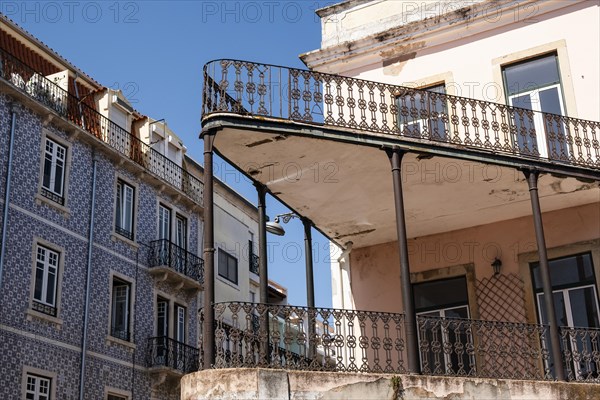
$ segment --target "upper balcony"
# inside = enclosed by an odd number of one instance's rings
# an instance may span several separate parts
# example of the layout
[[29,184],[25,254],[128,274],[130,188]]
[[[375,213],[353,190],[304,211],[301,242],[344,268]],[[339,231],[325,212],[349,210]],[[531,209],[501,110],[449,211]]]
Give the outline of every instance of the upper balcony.
[[43,109],[46,114],[46,122],[52,120],[60,124],[69,132],[82,130],[90,135],[81,139],[98,139],[106,145],[106,149],[121,160],[127,159],[132,162],[126,165],[135,168],[141,168],[155,178],[159,184],[173,189],[177,193],[182,193],[195,205],[202,206],[203,185],[200,180],[120,126],[107,118],[90,106],[70,93],[58,84],[44,76],[2,49],[0,49],[0,81],[2,85],[2,90],[25,99],[27,104],[33,108]]
[[530,215],[528,189],[520,170],[526,168],[541,171],[540,190],[545,212],[595,202],[600,194],[595,182],[600,181],[600,122],[538,112],[491,102],[306,70],[232,60],[216,60],[204,66],[203,132],[216,132],[214,150],[254,180],[263,184],[286,205],[310,220],[329,237],[341,243],[352,240],[355,248],[393,241],[396,237],[393,209],[393,195],[389,161],[382,149],[400,147],[407,152],[403,159],[403,177],[409,237],[417,237]]

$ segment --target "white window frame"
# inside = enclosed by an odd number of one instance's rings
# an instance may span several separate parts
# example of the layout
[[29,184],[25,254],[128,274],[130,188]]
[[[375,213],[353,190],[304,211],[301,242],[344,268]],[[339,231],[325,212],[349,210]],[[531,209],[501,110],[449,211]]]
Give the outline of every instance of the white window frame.
[[[61,308],[62,279],[64,268],[64,264],[65,250],[62,248],[41,238],[35,237],[33,241],[31,252],[31,260],[32,264],[31,271],[31,276],[29,308],[26,310],[27,320],[31,321],[35,318],[45,320],[55,325],[55,327],[60,329],[64,321],[60,318]],[[55,279],[54,297],[53,302],[47,302],[44,298],[40,299],[36,298],[35,294],[36,290],[36,278],[38,270],[38,253],[41,248],[48,254],[52,253],[57,255]],[[42,292],[42,296],[47,293],[48,277],[48,270],[49,264],[44,262],[43,267]],[[54,315],[40,310],[38,306],[45,307],[50,307],[54,308]]]
[[[541,101],[539,95],[540,91],[557,88],[559,99],[560,107],[564,115],[565,109],[563,99],[563,91],[560,83],[544,86],[531,90],[509,95],[509,105],[513,106],[513,99],[518,97],[529,96],[531,100],[532,109],[535,113],[533,119],[534,125],[536,132],[536,142],[540,156],[543,157],[548,157],[549,153],[546,130],[541,108]],[[518,131],[516,135],[521,135]],[[518,118],[516,114],[514,118]],[[568,153],[568,146],[566,149]]]
[[105,394],[103,398],[105,400],[111,400],[109,396],[113,396],[118,399],[121,399],[128,400],[132,398],[132,393],[129,391],[115,388],[111,387],[105,387],[105,391],[104,389]]
[[[23,366],[22,375],[22,384],[21,382],[22,391],[21,398],[26,399],[28,394],[34,394],[34,400],[56,400],[56,391],[57,373],[27,366]],[[44,381],[48,382],[48,389],[47,393],[40,393],[40,383]],[[28,384],[31,377],[35,380],[35,385],[32,391]]]
[[[68,207],[68,198],[71,158],[71,144],[66,140],[59,137],[46,128],[42,128],[40,157],[38,189],[35,197],[35,201],[37,205],[45,204],[56,209],[65,216],[70,216],[70,210]],[[65,153],[63,166],[61,195],[57,193],[51,188],[44,186],[44,178],[46,154],[46,143],[50,141],[65,149]],[[52,199],[52,195],[56,196],[60,196],[62,203]],[[43,195],[44,192],[50,195]],[[54,170],[53,175],[57,174]]]
[[174,339],[179,342],[185,344],[187,335],[186,336],[187,324],[187,308],[182,305],[178,303],[174,303],[174,327],[175,330],[174,335]]
[[[38,272],[41,268],[42,278],[40,292],[42,298],[36,298],[37,287],[34,287],[34,301],[51,307],[56,308],[58,287],[58,271],[60,263],[60,253],[40,244],[37,243],[35,275],[35,286],[37,286],[37,278]],[[54,279],[53,286],[54,286],[52,299],[48,300],[48,294],[49,278],[52,273],[54,275]]]
[[[46,161],[50,160],[50,175],[48,185],[47,187],[42,180],[42,188],[62,198],[64,194],[65,178],[67,154],[67,147],[64,146],[51,138],[46,137],[44,141],[43,175],[45,178],[46,174]],[[58,167],[61,167],[60,176],[61,183],[59,191],[56,190],[56,181],[59,174]],[[52,149],[48,149],[49,145]]]
[[[134,341],[134,337],[133,322],[135,318],[135,287],[136,289],[135,281],[124,275],[115,271],[111,271],[109,275],[109,279],[108,283],[110,288],[109,292],[108,311],[108,322],[107,326],[108,334],[106,339],[108,343],[116,343],[128,347],[132,350],[136,348]],[[129,335],[129,341],[123,339],[117,336],[113,336],[113,325],[115,316],[113,315],[115,310],[113,289],[115,280],[120,281],[129,285],[129,291],[127,317],[128,315],[127,327]]]
[[[117,178],[115,202],[115,232],[129,240],[134,240],[135,234],[135,219],[136,187],[121,178]],[[127,221],[127,212],[129,212],[129,217]],[[124,232],[128,232],[129,236],[125,235]]]

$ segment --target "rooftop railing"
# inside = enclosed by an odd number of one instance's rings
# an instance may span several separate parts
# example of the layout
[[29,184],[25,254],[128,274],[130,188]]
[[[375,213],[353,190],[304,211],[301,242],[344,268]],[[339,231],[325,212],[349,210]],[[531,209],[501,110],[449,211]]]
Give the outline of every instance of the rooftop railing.
[[143,167],[154,175],[187,195],[197,204],[202,204],[203,185],[201,181],[168,158],[98,112],[83,100],[79,99],[66,91],[57,84],[37,72],[10,54],[0,48],[0,77],[36,101],[55,111],[58,115],[106,143],[109,147]]
[[[294,370],[380,373],[406,373],[405,361],[404,315],[393,313],[233,302],[215,304],[215,368],[280,368]],[[549,334],[547,325],[419,316],[417,320],[421,374],[500,379],[553,380],[555,363],[549,351]],[[561,327],[563,365],[570,381],[600,382],[600,330],[593,328],[573,328]],[[310,325],[318,327],[311,334]]]
[[600,170],[600,122],[591,121],[529,110],[486,101],[318,72],[236,60],[217,60],[204,65],[203,119],[214,113],[228,113],[251,117],[267,117],[313,125],[368,132],[445,146],[455,146],[522,158],[526,157],[542,161]]

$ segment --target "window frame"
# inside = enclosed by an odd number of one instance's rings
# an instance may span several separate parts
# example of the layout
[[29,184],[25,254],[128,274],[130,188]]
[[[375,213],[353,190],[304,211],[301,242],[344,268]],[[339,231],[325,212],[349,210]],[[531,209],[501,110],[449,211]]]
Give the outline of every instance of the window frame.
[[105,391],[104,389],[105,394],[103,398],[105,400],[111,400],[109,396],[114,396],[118,398],[126,400],[130,400],[132,398],[132,394],[131,391],[119,389],[112,387],[105,387]]
[[[41,238],[35,237],[32,244],[31,259],[32,264],[30,285],[29,308],[26,310],[27,318],[30,322],[34,318],[46,320],[54,324],[58,328],[62,327],[63,321],[60,316],[61,312],[62,284],[65,262],[65,249]],[[41,302],[35,298],[37,266],[37,254],[40,247],[45,249],[58,255],[57,270],[55,280],[54,307]],[[54,314],[48,313],[40,309],[46,307],[53,307]]]
[[[540,91],[556,88],[558,92],[558,99],[562,115],[567,116],[567,107],[565,99],[565,91],[562,76],[561,65],[557,51],[551,51],[522,59],[509,62],[501,65],[502,83],[504,96],[506,100],[506,104],[512,107],[523,108],[513,105],[513,99],[524,96],[528,96],[531,102],[531,110],[535,112],[533,119],[533,125],[536,131],[536,146],[540,157],[550,157],[550,144],[546,129],[546,124],[542,114],[544,112],[541,107]],[[534,84],[520,88],[515,92],[511,94],[509,83],[506,74],[506,69],[512,67],[537,61],[552,57],[556,68],[558,76],[555,82],[542,85]],[[521,145],[519,142],[520,135],[517,131],[517,137],[512,139],[517,142],[520,150]],[[565,144],[567,153],[573,151]]]
[[[107,341],[121,344],[130,347],[135,348],[134,339],[135,334],[133,321],[135,320],[135,280],[127,276],[112,270],[109,275],[108,320]],[[113,300],[115,295],[113,291],[115,279],[129,286],[128,301],[128,307],[127,334],[128,340],[126,340],[121,337],[113,335],[113,331],[114,315],[113,317],[114,307]]]
[[[112,231],[111,238],[114,240],[121,240],[136,248],[140,246],[136,243],[137,225],[137,212],[139,209],[139,185],[121,174],[116,174],[114,189],[114,207]],[[117,227],[117,204],[119,192],[119,183],[124,184],[133,189],[133,196],[131,218],[131,237],[129,237],[120,232]]]
[[[435,123],[429,118],[417,118],[407,123],[402,121],[400,114],[400,99],[408,94],[397,93],[395,100],[398,111],[397,120],[400,134],[406,137],[417,138],[423,138],[423,126],[427,127],[428,139],[440,141],[449,141],[450,130],[447,123],[442,120],[439,114],[448,114],[448,102],[438,99],[433,101],[428,94],[427,99],[423,101],[423,95],[419,92],[414,97],[419,97],[419,101],[415,101],[415,108],[420,111],[424,111],[422,105],[424,105],[428,114],[432,113],[432,105],[436,104],[436,109],[434,112],[438,113],[438,117]],[[425,91],[446,96],[448,93],[447,86],[445,81],[434,82],[426,85],[413,88],[410,90],[418,91]],[[434,127],[439,128],[441,124],[444,131],[435,133]],[[414,126],[418,126],[419,134],[415,134],[412,130]],[[443,91],[436,91],[432,89],[443,89]],[[412,107],[412,102],[409,97],[410,105]],[[441,109],[437,109],[438,102]],[[445,133],[448,129],[448,135]],[[406,129],[410,130],[405,133]]]
[[[239,283],[239,260],[234,256],[228,252],[221,248],[219,248],[218,251],[217,274],[220,278],[225,280],[230,283],[237,286]],[[227,261],[231,259],[235,260],[235,280],[231,279],[229,275],[229,262],[227,262],[227,271],[227,275],[221,274],[221,265],[222,257],[227,257]]]
[[[62,212],[65,217],[70,215],[70,210],[68,206],[70,174],[71,169],[72,143],[65,139],[61,138],[46,128],[42,128],[40,147],[39,172],[38,188],[35,196],[35,200],[38,205],[45,204]],[[61,203],[48,196],[48,189],[43,186],[45,166],[46,144],[47,140],[51,141],[65,149],[65,154],[63,176]]]
[[[49,381],[49,391],[47,399],[50,400],[55,400],[56,398],[57,374],[54,372],[28,366],[23,366],[22,372],[21,389],[21,398],[26,400],[28,391],[27,386],[29,376],[33,376],[39,378],[44,379]],[[35,400],[40,398],[36,396]]]

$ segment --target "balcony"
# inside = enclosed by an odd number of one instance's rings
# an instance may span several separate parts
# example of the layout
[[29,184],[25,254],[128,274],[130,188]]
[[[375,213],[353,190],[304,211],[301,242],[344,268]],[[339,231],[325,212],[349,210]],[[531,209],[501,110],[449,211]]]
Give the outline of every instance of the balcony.
[[[215,321],[216,353],[215,368],[267,368],[310,371],[367,373],[404,374],[406,354],[404,335],[404,314],[363,311],[230,302],[215,304]],[[421,375],[501,379],[538,380],[554,381],[553,368],[554,362],[548,352],[548,334],[546,325],[429,317],[417,317]],[[569,381],[600,383],[600,330],[592,328],[575,328],[561,327],[563,364]],[[268,331],[261,328],[257,320],[269,320]],[[321,327],[308,334],[310,324]]]
[[150,242],[150,249],[148,257],[149,272],[160,281],[165,281],[173,284],[179,289],[197,291],[201,289],[204,277],[204,263],[201,258],[168,240],[163,239]]
[[539,187],[544,213],[595,203],[600,195],[600,122],[542,113],[490,102],[317,72],[242,61],[220,60],[207,64],[204,69],[203,134],[214,134],[214,149],[223,158],[265,187],[273,196],[310,221],[326,236],[341,245],[352,241],[355,249],[396,241],[397,236],[390,162],[385,151],[397,147],[404,151],[402,175],[408,239],[421,237],[530,216],[529,191],[521,170],[540,171]]
[[159,337],[152,337],[148,339],[147,346],[147,365],[151,372],[160,376],[159,382],[161,383],[170,378],[178,378],[187,373],[198,370],[199,364],[199,350],[186,344],[164,336]]
[[250,252],[249,259],[249,271],[257,275],[259,274],[259,259],[258,255],[251,253]]
[[38,106],[42,106],[48,109],[65,122],[67,127],[75,127],[104,142],[110,150],[115,151],[119,157],[124,157],[157,178],[159,182],[164,183],[184,194],[196,205],[202,205],[202,197],[203,185],[198,178],[190,174],[181,167],[143,142],[138,138],[100,114],[92,107],[66,91],[2,49],[0,49],[0,82],[8,86],[1,89],[20,95],[24,95]]

